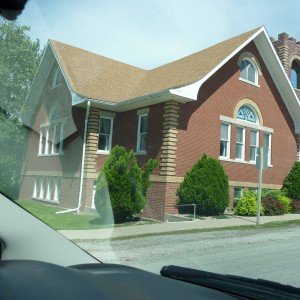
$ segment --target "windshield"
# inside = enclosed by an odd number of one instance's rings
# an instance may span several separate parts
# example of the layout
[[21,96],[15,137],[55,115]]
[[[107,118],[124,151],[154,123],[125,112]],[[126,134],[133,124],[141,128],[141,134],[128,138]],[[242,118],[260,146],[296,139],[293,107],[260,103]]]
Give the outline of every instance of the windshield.
[[0,134],[1,156],[0,191],[21,206],[104,263],[119,263],[158,273],[163,266],[170,264],[213,272],[266,279],[300,287],[298,250],[300,246],[300,164],[299,160],[300,108],[300,31],[297,1],[246,1],[238,4],[234,1],[73,1],[30,1],[15,22],[0,18]]

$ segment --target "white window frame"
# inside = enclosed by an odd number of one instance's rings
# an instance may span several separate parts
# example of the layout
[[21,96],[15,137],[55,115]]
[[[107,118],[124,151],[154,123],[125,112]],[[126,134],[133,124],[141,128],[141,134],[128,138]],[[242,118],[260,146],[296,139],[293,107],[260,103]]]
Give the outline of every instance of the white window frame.
[[60,177],[55,177],[53,178],[54,184],[54,188],[53,201],[57,202],[59,201],[60,187]]
[[34,186],[33,191],[32,198],[44,201],[57,203],[59,202],[60,184],[60,177],[46,176],[35,176]]
[[[249,161],[255,163],[256,163],[257,157],[257,150],[259,146],[259,132],[260,131],[256,130],[251,129],[250,132],[250,138],[249,142],[250,146],[250,151],[249,156],[250,154]],[[251,134],[253,131],[256,135],[256,144],[251,144]],[[251,160],[251,148],[254,147],[255,147],[255,156],[254,154],[255,159],[253,160]]]
[[[99,119],[99,127],[98,142],[98,146],[97,153],[102,154],[109,154],[111,150],[112,146],[112,141],[113,129],[113,125],[114,119],[113,117],[103,116],[101,115]],[[101,119],[106,119],[110,120],[110,130],[109,134],[108,145],[107,150],[100,150],[99,147],[99,142],[101,133],[100,132],[101,123]]]
[[53,77],[52,88],[53,89],[61,85],[63,81],[63,75],[61,70],[58,66],[56,69]]
[[[272,152],[272,135],[270,133],[266,132],[264,132],[264,153],[267,153],[267,161],[268,159],[267,164],[268,166],[272,166],[271,160]],[[265,146],[265,137],[268,136],[268,142],[269,146],[267,149]]]
[[[246,57],[242,59],[240,63],[240,74],[239,78],[240,80],[253,85],[259,86],[258,83],[258,69],[254,61],[251,59],[247,57]],[[246,78],[241,77],[241,65],[243,61],[247,61],[253,66],[255,74],[255,78],[254,82],[248,79],[249,77],[250,76],[246,76],[248,77]],[[248,71],[247,74],[248,75]]]
[[38,182],[39,184],[38,180],[39,182],[39,177],[37,176],[35,176],[34,186],[32,198],[37,198],[38,192]]
[[[234,159],[238,160],[243,161],[245,160],[245,127],[239,126],[237,126],[236,129],[236,158]],[[242,129],[242,142],[237,142],[237,131],[238,129]],[[242,151],[242,156],[241,158],[237,158],[237,145],[241,145]]]
[[[242,198],[243,194],[243,187],[237,186],[235,186],[234,189],[233,202],[233,206],[235,207],[239,200]],[[240,194],[238,200],[237,197],[235,197],[235,191],[238,190],[239,190]]]
[[[140,132],[141,130],[141,121],[143,117],[147,117],[148,118],[147,123],[149,119],[148,113],[140,113],[142,114],[138,114],[138,123],[137,138],[136,153],[141,154],[145,154],[147,153],[146,149],[141,149],[140,147],[141,141],[141,137],[144,133],[146,136],[147,139],[148,129],[148,125],[147,127],[147,131],[142,133]],[[147,147],[147,142],[146,145]]]
[[[227,155],[226,156],[222,156],[220,152],[221,152],[219,148],[219,152],[220,156],[218,156],[222,159],[230,159],[230,152],[231,136],[231,125],[232,124],[223,122],[222,121],[220,129],[221,127],[222,129],[222,125],[223,125],[227,126],[228,140],[226,141],[227,143],[226,151]],[[221,146],[221,142],[226,140],[222,140],[221,134],[222,130],[221,128],[220,133],[220,148]]]
[[[40,130],[39,148],[38,155],[41,156],[50,156],[63,155],[64,153],[63,148],[63,144],[64,124],[65,126],[64,121],[57,121],[57,122],[42,124],[41,123]],[[57,150],[57,148],[54,142],[56,140],[56,136],[58,131],[59,131],[59,145]],[[52,142],[50,137],[50,136],[52,137]]]

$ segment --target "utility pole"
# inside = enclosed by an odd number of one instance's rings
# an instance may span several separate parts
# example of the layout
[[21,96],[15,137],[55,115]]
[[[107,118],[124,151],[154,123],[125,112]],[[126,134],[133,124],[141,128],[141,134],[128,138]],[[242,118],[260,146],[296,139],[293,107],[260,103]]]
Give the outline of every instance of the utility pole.
[[258,150],[257,151],[256,168],[258,169],[258,199],[257,216],[257,220],[256,224],[259,225],[260,223],[260,209],[261,203],[262,185],[262,171],[267,169],[268,168],[268,164],[267,151],[264,155],[264,148],[262,147],[260,147],[256,149]]

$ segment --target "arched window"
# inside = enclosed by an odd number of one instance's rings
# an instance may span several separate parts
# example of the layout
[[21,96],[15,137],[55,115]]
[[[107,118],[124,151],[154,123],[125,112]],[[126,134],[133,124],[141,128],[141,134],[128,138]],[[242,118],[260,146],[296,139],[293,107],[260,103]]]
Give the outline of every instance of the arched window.
[[240,78],[246,81],[251,82],[257,84],[258,82],[258,74],[256,66],[250,59],[246,58],[242,60],[240,64]]
[[258,119],[256,111],[251,107],[247,105],[244,105],[240,107],[237,114],[237,118],[242,120],[254,123],[258,123]]
[[298,89],[300,89],[300,69],[299,64],[295,59],[292,63],[291,70],[291,81],[293,88]]
[[52,88],[54,88],[60,85],[61,83],[62,85],[63,80],[63,76],[61,71],[59,67],[57,67],[56,71],[55,71],[53,79]]

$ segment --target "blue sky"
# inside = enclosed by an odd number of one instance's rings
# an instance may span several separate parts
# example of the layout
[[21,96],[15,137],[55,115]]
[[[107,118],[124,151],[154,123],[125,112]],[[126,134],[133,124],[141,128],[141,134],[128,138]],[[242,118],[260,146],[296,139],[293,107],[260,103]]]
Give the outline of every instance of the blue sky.
[[18,23],[31,26],[30,36],[34,39],[39,38],[44,45],[49,37],[50,38],[100,54],[144,69],[151,69],[208,47],[229,38],[260,26],[265,26],[269,35],[276,38],[279,33],[286,32],[300,41],[300,21],[299,14],[300,0],[158,0],[29,0],[24,12],[18,19]]

